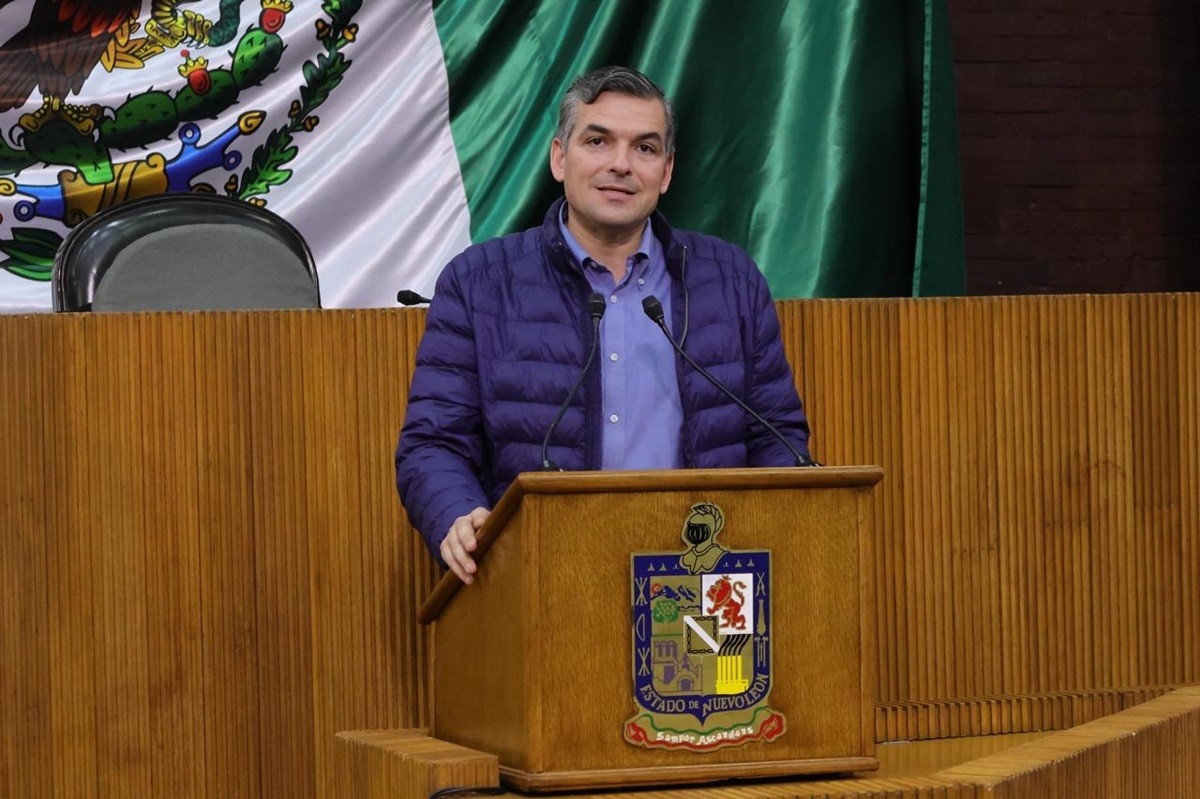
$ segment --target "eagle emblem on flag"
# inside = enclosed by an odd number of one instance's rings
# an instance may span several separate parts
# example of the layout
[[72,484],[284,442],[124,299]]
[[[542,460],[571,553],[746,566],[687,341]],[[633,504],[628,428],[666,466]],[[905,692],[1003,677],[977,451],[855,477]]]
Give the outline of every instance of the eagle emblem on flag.
[[[27,280],[50,282],[55,255],[67,230],[109,207],[153,195],[188,191],[218,193],[264,207],[270,190],[288,182],[302,143],[321,121],[317,111],[342,81],[351,64],[344,51],[359,37],[359,26],[353,20],[363,0],[323,0],[311,33],[289,35],[290,45],[311,48],[298,73],[279,72],[286,45],[282,33],[295,10],[293,0],[210,0],[193,11],[194,0],[34,0],[26,24],[6,39],[0,33],[0,269]],[[294,93],[275,84],[290,81],[296,91],[287,112],[269,112],[262,101]],[[142,74],[145,84],[130,92],[105,93],[105,86],[125,86],[121,73]],[[106,102],[77,100],[86,84]],[[303,12],[312,17],[314,4],[303,4]]]

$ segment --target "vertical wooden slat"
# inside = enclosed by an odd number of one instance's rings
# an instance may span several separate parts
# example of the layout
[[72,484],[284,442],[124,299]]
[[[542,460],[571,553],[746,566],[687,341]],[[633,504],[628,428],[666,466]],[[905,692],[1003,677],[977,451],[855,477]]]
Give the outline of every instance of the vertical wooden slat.
[[[863,432],[864,446],[843,454],[842,463],[876,463],[884,467],[885,472],[900,479],[899,463],[904,444],[894,432],[901,429],[900,410],[895,391],[900,353],[897,342],[899,303],[860,302],[855,303],[857,315],[851,347],[863,354],[853,384],[844,388],[853,403],[852,425]],[[878,603],[877,633],[880,661],[876,676],[881,699],[896,699],[905,695],[910,678],[906,664],[907,616],[902,612],[906,605],[903,599],[904,538],[890,533],[896,526],[887,524],[903,514],[903,491],[873,491],[872,500],[873,522],[876,538],[876,579]],[[876,421],[872,424],[863,424],[867,419]]]
[[[361,496],[347,511],[357,517],[362,533],[361,563],[364,658],[366,666],[364,693],[365,706],[382,729],[405,727],[401,694],[404,681],[387,678],[403,671],[396,640],[404,621],[399,617],[404,605],[398,600],[400,556],[398,527],[388,524],[397,498],[390,480],[357,481]],[[348,412],[353,413],[352,428],[361,435],[350,456],[349,471],[358,475],[379,473],[391,460],[390,436],[367,437],[368,431],[385,431],[394,412],[396,393],[389,387],[404,370],[389,368],[393,362],[381,314],[366,314],[348,320],[344,334],[355,338],[353,372],[348,382],[354,391],[344,391]]]
[[[91,319],[53,317],[46,321],[48,334],[43,343],[41,374],[46,383],[47,416],[40,443],[46,451],[46,508],[48,555],[46,579],[50,611],[50,695],[54,759],[51,765],[55,796],[92,796],[96,793],[98,768],[95,663],[94,573],[90,555],[96,538],[76,532],[89,517],[94,487],[76,449],[91,421],[86,409],[89,395],[84,382],[90,365],[83,355],[83,343],[90,328]],[[18,381],[32,378],[32,374],[13,376]]]
[[1200,530],[1200,294],[1185,294],[1173,299],[1178,304],[1177,353],[1178,372],[1179,434],[1181,457],[1179,480],[1181,488],[1178,566],[1180,590],[1178,600],[1181,615],[1177,624],[1180,630],[1179,645],[1183,654],[1179,673],[1171,676],[1171,681],[1185,681],[1200,673],[1200,541],[1194,531]]
[[261,695],[258,662],[259,628],[256,615],[255,553],[251,459],[257,451],[246,406],[250,383],[248,358],[252,348],[247,336],[249,320],[246,314],[198,314],[194,316],[193,343],[196,355],[197,416],[196,443],[197,510],[200,540],[200,620],[202,644],[206,772],[209,790],[233,797],[257,796],[261,785],[259,764]]
[[364,646],[362,588],[361,528],[351,511],[361,506],[357,480],[348,479],[355,451],[361,446],[346,410],[352,406],[354,362],[343,351],[351,317],[308,314],[297,320],[303,323],[301,338],[310,342],[302,361],[305,383],[317,387],[306,395],[307,459],[307,516],[315,523],[310,532],[313,581],[314,640],[320,644],[315,654],[321,687],[315,720],[318,774],[327,775],[332,758],[333,734],[368,714],[363,678],[369,655]]
[[[1023,552],[1016,534],[1022,523],[1017,509],[1021,489],[1013,472],[1012,452],[1019,448],[1028,459],[1036,433],[1024,423],[1026,409],[1022,400],[1028,396],[1027,391],[1019,393],[1016,388],[1024,383],[1020,378],[1017,357],[1021,337],[1016,325],[1014,302],[1002,297],[995,302],[992,360],[994,365],[996,394],[992,409],[996,432],[996,486],[997,542],[996,557],[999,569],[1000,644],[1008,654],[999,664],[997,680],[991,687],[992,693],[999,694],[1006,690],[1019,690],[1020,678],[1013,665],[1027,663],[1028,655],[1025,636],[1019,632],[1028,629],[1020,584],[1025,572]],[[987,725],[998,724],[1000,720],[990,715]]]
[[49,324],[42,318],[28,318],[0,326],[0,418],[6,426],[5,442],[0,448],[0,516],[0,699],[4,715],[20,720],[20,724],[0,724],[0,793],[10,796],[52,797],[54,777],[50,771],[53,755],[52,691],[50,678],[52,613],[49,598],[48,572],[54,552],[44,533],[48,526],[48,499],[57,492],[45,482],[50,453],[43,447],[42,437],[50,416],[51,381],[47,379],[43,348],[47,346]]
[[[941,470],[953,490],[948,505],[953,570],[947,590],[955,620],[952,634],[956,651],[955,685],[951,693],[957,696],[975,696],[998,692],[1000,683],[992,670],[1002,654],[997,642],[1001,615],[997,600],[998,566],[995,556],[996,541],[994,440],[996,436],[995,417],[990,413],[994,391],[991,369],[992,326],[979,318],[987,311],[983,302],[975,301],[947,306],[947,365],[949,371],[948,448],[945,462],[956,464],[955,468]],[[964,721],[968,730],[980,731],[979,718],[973,716]]]
[[91,402],[101,401],[106,410],[104,423],[87,425],[75,456],[80,458],[95,489],[88,508],[88,522],[74,531],[77,535],[94,537],[91,566],[96,576],[93,597],[97,613],[96,658],[97,737],[99,754],[99,790],[103,795],[140,796],[150,792],[150,759],[147,643],[146,570],[142,508],[145,489],[138,443],[142,421],[142,397],[134,382],[132,363],[138,356],[132,316],[96,316],[86,348],[86,359],[101,367],[90,372],[86,390]]
[[136,377],[145,412],[140,430],[143,438],[143,459],[138,472],[146,487],[143,497],[144,534],[147,568],[146,577],[150,734],[156,756],[151,761],[152,796],[194,797],[207,796],[202,694],[201,585],[201,563],[195,472],[180,466],[197,462],[195,358],[191,350],[193,331],[191,316],[177,315],[143,316],[136,318]]
[[[310,420],[306,412],[309,376],[302,368],[306,352],[315,344],[303,328],[304,314],[255,313],[244,316],[248,369],[245,398],[247,432],[258,445],[250,452],[252,540],[248,559],[257,588],[254,615],[260,650],[256,671],[261,705],[257,726],[262,741],[257,764],[266,796],[313,795],[321,758],[318,718],[328,715],[328,691],[324,682],[328,674],[327,641],[321,637],[322,616],[317,609],[319,587],[313,579],[314,558],[321,558],[324,539],[311,533],[322,526],[308,511],[315,487],[310,482],[306,464],[323,456],[308,446]],[[320,391],[320,383],[312,383],[312,391]]]

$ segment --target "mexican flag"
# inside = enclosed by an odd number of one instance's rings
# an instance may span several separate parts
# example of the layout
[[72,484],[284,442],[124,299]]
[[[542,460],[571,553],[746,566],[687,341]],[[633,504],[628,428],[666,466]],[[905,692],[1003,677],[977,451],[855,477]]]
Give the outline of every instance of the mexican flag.
[[162,191],[209,191],[264,205],[297,226],[314,251],[325,307],[388,307],[402,287],[428,294],[445,263],[470,243],[537,224],[560,189],[548,172],[548,152],[559,100],[574,76],[611,62],[638,68],[660,83],[676,104],[678,133],[675,179],[661,206],[673,225],[720,235],[745,247],[761,266],[777,297],[952,294],[963,292],[962,220],[953,88],[945,0],[757,0],[738,4],[721,0],[219,0],[139,2],[11,0],[0,9],[0,311],[49,311],[53,252],[75,224],[109,206]]

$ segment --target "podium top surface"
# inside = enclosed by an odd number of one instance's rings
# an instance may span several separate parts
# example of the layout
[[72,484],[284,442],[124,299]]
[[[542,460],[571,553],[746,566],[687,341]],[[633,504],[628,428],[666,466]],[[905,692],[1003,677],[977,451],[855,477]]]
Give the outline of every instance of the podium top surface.
[[[812,488],[849,488],[873,486],[882,479],[883,469],[877,466],[802,467],[622,471],[525,472],[518,475],[492,511],[487,521],[477,534],[476,559],[482,556],[516,511],[524,496],[530,494],[645,493],[696,490],[758,490]],[[447,572],[435,587],[418,612],[418,621],[424,625],[433,622],[463,583],[451,572]]]
[[739,489],[818,488],[871,486],[882,480],[882,469],[877,466],[801,467],[768,468],[696,469],[621,471],[526,472],[519,474],[497,506],[497,512],[511,494],[560,494],[606,492],[645,492],[699,489]]

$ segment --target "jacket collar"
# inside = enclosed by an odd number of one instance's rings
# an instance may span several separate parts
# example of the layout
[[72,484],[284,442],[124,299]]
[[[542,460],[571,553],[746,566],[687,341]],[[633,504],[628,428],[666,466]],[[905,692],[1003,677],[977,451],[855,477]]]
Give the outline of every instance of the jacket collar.
[[[560,197],[548,209],[542,225],[542,237],[548,258],[553,266],[566,273],[572,273],[573,267],[570,251],[562,235],[558,222],[565,197]],[[652,231],[661,244],[667,269],[673,278],[677,280],[681,279],[683,245],[662,213],[656,210],[650,217]]]

